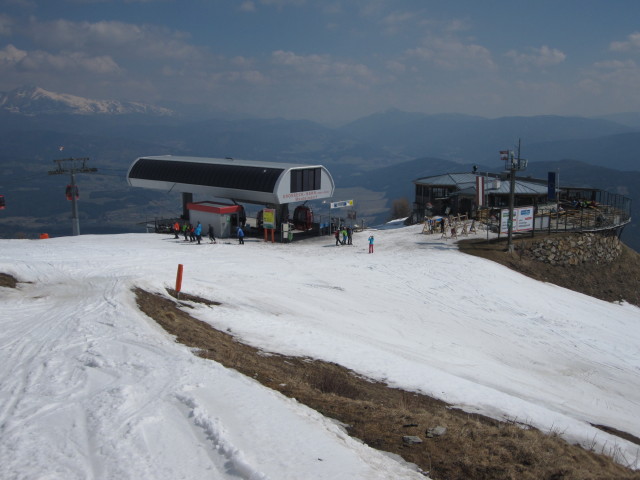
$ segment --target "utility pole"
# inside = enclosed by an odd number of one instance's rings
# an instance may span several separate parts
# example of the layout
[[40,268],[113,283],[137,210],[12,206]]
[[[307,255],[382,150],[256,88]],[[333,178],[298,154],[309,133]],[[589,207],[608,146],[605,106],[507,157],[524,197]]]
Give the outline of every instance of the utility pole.
[[521,143],[519,138],[518,143],[518,148],[517,157],[514,159],[514,152],[510,150],[505,160],[506,164],[506,169],[510,171],[510,184],[509,207],[509,214],[507,223],[508,229],[508,241],[507,250],[510,254],[514,251],[513,240],[512,242],[513,232],[513,220],[515,197],[516,171],[522,170],[526,169],[527,164],[527,160],[520,158],[520,147]]
[[72,158],[53,160],[57,165],[57,169],[47,172],[51,175],[66,174],[71,174],[71,181],[70,186],[71,190],[72,212],[72,223],[73,235],[76,236],[80,235],[77,200],[77,187],[75,181],[75,173],[92,173],[98,170],[95,168],[90,168],[85,165],[89,158]]

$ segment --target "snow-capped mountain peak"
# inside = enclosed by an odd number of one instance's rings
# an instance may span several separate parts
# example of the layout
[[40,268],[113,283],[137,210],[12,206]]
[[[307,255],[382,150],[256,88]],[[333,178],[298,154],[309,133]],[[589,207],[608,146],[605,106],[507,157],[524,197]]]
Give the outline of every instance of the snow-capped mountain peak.
[[100,100],[90,99],[69,94],[52,92],[36,86],[24,86],[0,95],[0,109],[13,113],[26,115],[59,114],[63,113],[68,114],[90,115],[101,114],[117,115],[128,114],[145,114],[157,116],[167,116],[174,115],[173,111],[165,108],[139,102],[123,102],[115,100]]

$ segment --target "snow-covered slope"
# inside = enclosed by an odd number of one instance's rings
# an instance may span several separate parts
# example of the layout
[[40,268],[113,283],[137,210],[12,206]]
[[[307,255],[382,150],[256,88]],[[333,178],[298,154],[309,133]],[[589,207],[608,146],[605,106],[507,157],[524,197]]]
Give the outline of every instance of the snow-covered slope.
[[336,247],[329,236],[291,244],[272,244],[248,238],[244,247],[235,242],[197,245],[154,234],[64,237],[45,240],[0,240],[0,270],[22,280],[18,289],[0,288],[0,478],[96,478],[351,479],[424,478],[409,466],[350,439],[340,427],[311,410],[217,364],[194,356],[137,309],[131,289],[136,286],[159,292],[174,286],[177,264],[184,264],[183,291],[222,302],[218,308],[199,306],[190,313],[220,329],[228,329],[248,343],[285,354],[304,355],[332,361],[398,387],[424,392],[466,409],[502,418],[525,420],[543,430],[562,432],[570,441],[613,446],[628,459],[637,458],[637,446],[593,428],[590,424],[603,424],[640,436],[640,309],[626,304],[611,304],[551,285],[537,282],[491,262],[461,254],[452,243],[420,234],[420,226],[375,230],[376,252],[368,255],[366,240],[371,231],[356,234],[353,246]]

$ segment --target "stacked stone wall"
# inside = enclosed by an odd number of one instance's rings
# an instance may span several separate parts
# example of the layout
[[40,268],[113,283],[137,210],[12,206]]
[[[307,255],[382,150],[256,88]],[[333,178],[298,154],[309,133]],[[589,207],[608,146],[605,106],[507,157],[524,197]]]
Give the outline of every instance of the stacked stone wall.
[[587,263],[600,264],[611,263],[619,257],[622,251],[622,246],[617,236],[608,236],[592,233],[581,233],[558,236],[553,236],[538,240],[534,240],[526,245],[521,245],[522,254],[535,260],[554,265],[571,266]]

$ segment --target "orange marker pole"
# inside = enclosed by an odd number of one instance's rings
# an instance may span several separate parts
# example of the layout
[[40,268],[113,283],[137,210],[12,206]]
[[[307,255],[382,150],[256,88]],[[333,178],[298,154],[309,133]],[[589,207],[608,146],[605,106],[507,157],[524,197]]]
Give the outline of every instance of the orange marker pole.
[[178,267],[176,281],[176,286],[175,290],[179,293],[181,289],[182,280],[183,272],[183,265],[179,263]]

